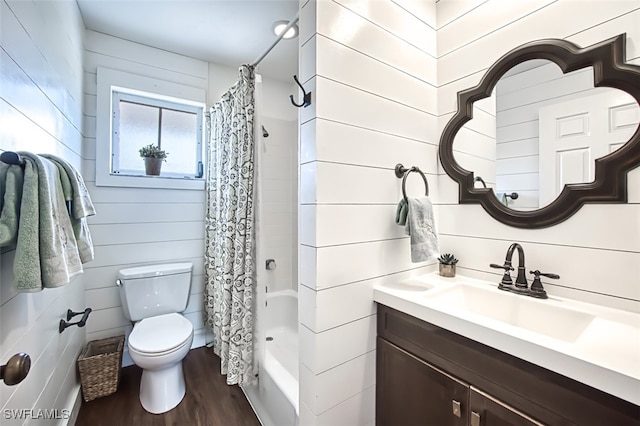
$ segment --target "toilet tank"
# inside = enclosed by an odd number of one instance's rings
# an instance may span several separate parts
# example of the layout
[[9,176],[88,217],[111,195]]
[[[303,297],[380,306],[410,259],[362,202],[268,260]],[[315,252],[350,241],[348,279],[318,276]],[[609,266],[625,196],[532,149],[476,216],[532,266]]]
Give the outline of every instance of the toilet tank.
[[170,313],[178,313],[184,311],[186,308],[190,291],[192,262],[152,265],[123,269],[119,271],[117,284],[120,288],[120,296],[125,316],[132,321],[138,321],[145,318]]

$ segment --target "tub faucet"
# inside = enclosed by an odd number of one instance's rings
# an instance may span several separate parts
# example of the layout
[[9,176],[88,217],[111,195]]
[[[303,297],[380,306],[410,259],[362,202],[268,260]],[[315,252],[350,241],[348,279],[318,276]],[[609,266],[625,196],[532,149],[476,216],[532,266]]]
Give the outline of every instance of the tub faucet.
[[[526,278],[525,258],[524,251],[521,245],[517,243],[513,243],[509,247],[506,254],[504,265],[490,264],[490,267],[495,268],[504,269],[505,272],[498,289],[520,292],[526,292],[528,288],[528,284]],[[514,270],[512,263],[513,252],[517,249],[518,251],[518,271],[514,287],[510,274],[510,271]]]

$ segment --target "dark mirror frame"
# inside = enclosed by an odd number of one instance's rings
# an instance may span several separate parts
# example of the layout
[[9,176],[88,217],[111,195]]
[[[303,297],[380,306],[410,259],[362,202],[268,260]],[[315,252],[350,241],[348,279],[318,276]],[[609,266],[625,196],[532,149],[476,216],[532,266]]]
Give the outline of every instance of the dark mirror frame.
[[593,182],[567,185],[553,202],[542,208],[530,211],[519,211],[508,208],[499,201],[492,188],[474,188],[474,174],[459,165],[453,156],[453,145],[456,134],[466,122],[473,118],[473,102],[489,97],[500,78],[514,66],[531,59],[547,59],[558,65],[564,73],[592,66],[594,71],[594,87],[610,87],[626,91],[640,104],[640,67],[625,63],[625,50],[626,34],[621,34],[615,37],[582,49],[571,42],[559,39],[549,39],[530,42],[512,50],[490,67],[478,85],[473,88],[458,92],[458,110],[445,127],[440,140],[439,154],[441,163],[447,174],[459,184],[459,204],[479,203],[495,219],[509,226],[533,229],[551,226],[566,220],[578,211],[584,203],[627,203],[627,172],[640,165],[640,125],[627,143],[612,153],[595,160],[595,178]]

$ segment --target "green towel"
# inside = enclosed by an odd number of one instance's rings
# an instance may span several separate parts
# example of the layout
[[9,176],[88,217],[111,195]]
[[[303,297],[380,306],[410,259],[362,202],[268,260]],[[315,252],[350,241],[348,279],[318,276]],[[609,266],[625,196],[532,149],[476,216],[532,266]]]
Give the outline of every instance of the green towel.
[[23,178],[23,173],[20,166],[0,163],[0,247],[12,246],[15,244],[18,232],[18,227],[20,212],[20,206],[22,194]]
[[396,218],[395,220],[398,225],[405,226],[408,213],[408,206],[406,201],[403,197],[398,204],[397,210],[396,213]]
[[[41,287],[56,287],[66,284],[74,277],[83,271],[73,230],[64,200],[64,194],[57,166],[49,160],[27,152],[19,152],[25,161],[32,164],[32,169],[29,173],[35,172],[37,176],[37,215],[32,212],[27,216],[21,211],[20,223],[18,239],[25,237],[25,233],[36,235],[38,239],[39,255],[39,267],[42,280]],[[14,275],[26,275],[25,264],[18,265],[14,264]],[[33,252],[24,252],[21,256],[33,258],[28,268],[33,269],[36,264],[36,260]],[[23,202],[33,203],[33,200],[28,200],[24,192],[27,188],[27,170],[25,166],[25,184],[23,188]],[[25,289],[36,290],[36,284],[21,282]],[[16,247],[16,256],[20,247]],[[33,186],[33,181],[28,183]]]
[[24,176],[18,233],[13,267],[14,273],[14,287],[21,292],[33,292],[42,290],[42,279],[40,269],[39,224],[38,178],[37,171],[32,161],[25,161]]

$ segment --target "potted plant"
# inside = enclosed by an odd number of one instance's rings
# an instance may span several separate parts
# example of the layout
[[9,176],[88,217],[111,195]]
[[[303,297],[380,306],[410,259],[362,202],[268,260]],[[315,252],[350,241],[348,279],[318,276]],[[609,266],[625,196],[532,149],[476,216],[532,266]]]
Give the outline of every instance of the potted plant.
[[446,253],[438,256],[439,266],[439,274],[444,277],[455,277],[456,265],[458,261],[453,254]]
[[141,148],[139,151],[140,156],[144,159],[145,165],[145,172],[147,175],[158,176],[160,175],[162,162],[165,161],[169,153],[168,153],[163,150],[158,146],[151,144]]

